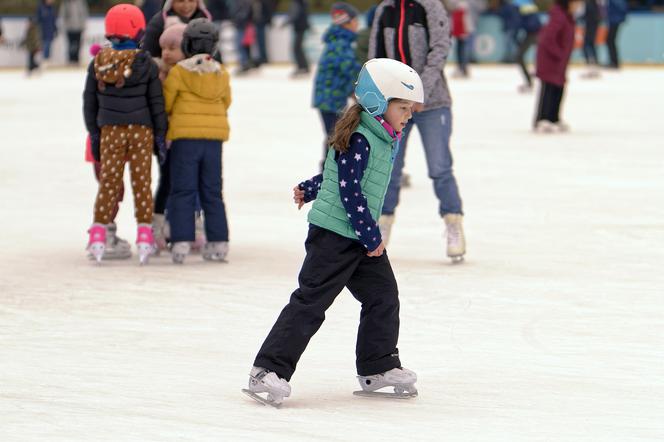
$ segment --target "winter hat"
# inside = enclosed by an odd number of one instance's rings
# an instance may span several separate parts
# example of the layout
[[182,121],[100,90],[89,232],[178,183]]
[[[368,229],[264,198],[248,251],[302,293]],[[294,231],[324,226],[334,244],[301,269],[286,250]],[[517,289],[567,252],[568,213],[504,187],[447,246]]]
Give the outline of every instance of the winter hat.
[[337,2],[332,5],[331,10],[331,14],[332,20],[334,25],[342,25],[346,24],[350,22],[359,15],[359,11],[353,6],[347,3],[343,2]]
[[186,25],[182,23],[177,23],[165,28],[159,39],[159,44],[161,48],[170,47],[180,47],[182,42],[183,35]]
[[[166,0],[162,9],[162,15],[165,21],[169,11],[172,10],[172,6],[173,0]],[[197,4],[197,8],[203,12],[208,19],[212,20],[212,16],[211,15],[207,9],[204,3],[204,0],[198,0]]]

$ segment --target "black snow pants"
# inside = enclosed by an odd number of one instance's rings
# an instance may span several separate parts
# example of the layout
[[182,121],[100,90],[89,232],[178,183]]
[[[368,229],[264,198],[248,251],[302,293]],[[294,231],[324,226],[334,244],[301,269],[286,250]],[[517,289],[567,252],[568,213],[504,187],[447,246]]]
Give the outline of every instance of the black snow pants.
[[325,312],[345,286],[361,304],[361,309],[356,348],[356,368],[359,375],[366,376],[381,373],[401,366],[397,346],[399,327],[399,305],[397,284],[386,252],[380,257],[367,257],[365,248],[358,241],[343,237],[326,229],[311,225],[305,242],[306,256],[299,275],[299,288],[292,293],[289,303],[285,306],[264,342],[254,362],[255,366],[267,368],[286,380],[290,380],[298,362],[309,341],[321,326],[325,318]]

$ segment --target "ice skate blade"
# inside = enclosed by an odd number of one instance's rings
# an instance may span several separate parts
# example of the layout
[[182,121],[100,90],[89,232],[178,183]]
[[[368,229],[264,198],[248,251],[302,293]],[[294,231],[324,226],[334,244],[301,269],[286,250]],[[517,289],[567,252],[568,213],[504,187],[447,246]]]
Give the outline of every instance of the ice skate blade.
[[281,403],[277,403],[272,401],[270,401],[262,397],[248,389],[242,389],[241,391],[251,398],[265,406],[266,405],[268,405],[278,409],[281,407]]
[[353,395],[364,397],[375,398],[401,399],[409,399],[414,398],[418,396],[418,391],[412,392],[397,393],[381,392],[378,391],[372,392],[360,390],[358,391],[354,391]]

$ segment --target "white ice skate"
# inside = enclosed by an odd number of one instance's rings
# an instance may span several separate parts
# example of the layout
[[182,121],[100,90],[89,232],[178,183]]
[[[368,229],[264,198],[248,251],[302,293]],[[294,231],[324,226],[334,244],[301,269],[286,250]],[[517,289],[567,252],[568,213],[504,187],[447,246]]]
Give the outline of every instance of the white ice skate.
[[206,239],[204,223],[204,219],[201,212],[196,212],[195,225],[195,239],[191,247],[192,251],[198,252],[202,251],[206,243]]
[[454,263],[457,263],[463,261],[466,250],[465,238],[462,225],[463,215],[459,214],[447,214],[443,217],[445,222],[446,228],[445,237],[446,235],[447,248],[446,252],[447,256],[451,258]]
[[128,241],[117,236],[117,227],[115,223],[110,223],[107,227],[106,249],[104,255],[104,259],[126,259],[130,258],[132,254],[131,250],[131,246]]
[[167,226],[167,222],[164,214],[153,214],[153,220],[152,227],[155,244],[154,255],[159,256],[160,252],[167,249],[167,237],[166,232]]
[[386,214],[380,216],[378,221],[380,233],[382,238],[385,245],[387,245],[389,240],[390,235],[395,216],[393,214],[391,215]]
[[106,226],[102,224],[98,223],[94,223],[88,231],[89,235],[89,241],[87,247],[89,254],[91,254],[98,264],[100,263],[104,255],[105,250],[106,246]]
[[[261,367],[254,367],[250,370],[248,388],[241,391],[255,400],[265,405],[269,405],[274,407],[279,408],[285,397],[289,397],[291,392],[290,386],[285,379],[279,378],[277,374]],[[267,393],[266,397],[260,396],[259,393]]]
[[558,132],[556,125],[552,122],[548,120],[541,120],[536,123],[534,130],[536,133],[549,134]]
[[148,224],[138,224],[136,244],[138,252],[140,265],[144,265],[147,264],[150,256],[153,252],[154,248],[154,239],[152,230],[152,226]]
[[174,243],[171,250],[171,254],[173,263],[178,264],[183,264],[186,257],[189,253],[190,249],[190,243],[186,241],[179,241]]
[[229,249],[229,243],[226,241],[220,241],[216,242],[209,242],[205,244],[202,250],[202,256],[205,260],[212,261],[224,261],[228,253]]
[[[414,384],[417,380],[416,374],[412,371],[402,367],[389,370],[383,373],[369,376],[357,376],[359,382],[363,390],[353,392],[354,395],[368,397],[378,397],[402,399],[412,398],[417,396],[418,392]],[[384,391],[377,391],[387,387],[392,387],[394,392]]]

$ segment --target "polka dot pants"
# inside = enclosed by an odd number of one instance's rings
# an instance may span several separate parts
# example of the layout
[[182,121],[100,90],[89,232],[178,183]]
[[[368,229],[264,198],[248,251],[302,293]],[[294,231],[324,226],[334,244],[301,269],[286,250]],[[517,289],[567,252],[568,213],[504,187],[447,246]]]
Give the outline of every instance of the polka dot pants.
[[138,223],[152,223],[153,211],[153,205],[151,189],[151,166],[153,146],[153,133],[150,127],[139,125],[110,125],[101,127],[100,144],[100,160],[101,170],[99,180],[99,187],[95,204],[94,223],[108,224],[112,221],[113,210],[117,203],[122,186],[125,162],[129,162],[131,182],[134,196],[135,216]]

